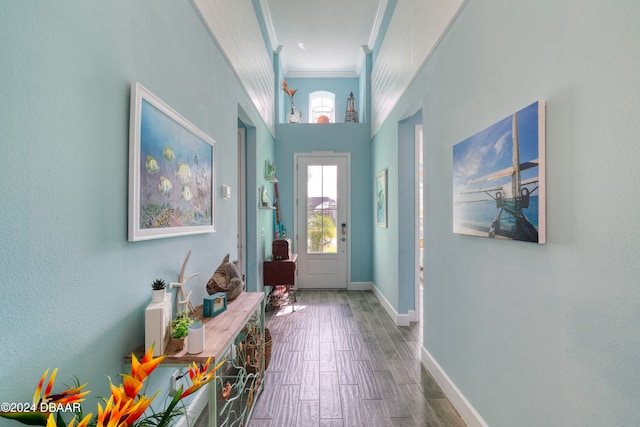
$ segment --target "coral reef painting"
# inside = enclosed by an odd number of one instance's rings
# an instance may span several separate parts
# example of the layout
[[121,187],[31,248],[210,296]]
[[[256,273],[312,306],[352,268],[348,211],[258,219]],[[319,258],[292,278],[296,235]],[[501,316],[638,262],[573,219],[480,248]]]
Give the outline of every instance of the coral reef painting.
[[129,240],[140,240],[214,231],[214,207],[213,192],[214,170],[214,141],[137,83],[132,96],[132,129],[130,153],[130,203]]

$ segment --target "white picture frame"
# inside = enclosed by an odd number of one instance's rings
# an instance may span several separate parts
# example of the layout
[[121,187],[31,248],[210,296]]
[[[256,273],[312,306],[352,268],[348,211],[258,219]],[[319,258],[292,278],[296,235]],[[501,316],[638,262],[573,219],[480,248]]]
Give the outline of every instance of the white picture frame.
[[387,173],[387,169],[385,168],[376,175],[375,182],[375,203],[374,210],[376,226],[383,228],[388,228],[388,202],[387,179],[388,181]]
[[215,141],[169,106],[138,82],[133,82],[131,90],[129,152],[128,241],[136,241],[215,232]]

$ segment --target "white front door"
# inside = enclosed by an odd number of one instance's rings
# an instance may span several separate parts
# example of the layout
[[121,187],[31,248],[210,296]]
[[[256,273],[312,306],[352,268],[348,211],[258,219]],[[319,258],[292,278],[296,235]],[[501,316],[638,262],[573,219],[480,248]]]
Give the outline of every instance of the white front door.
[[308,154],[296,154],[296,250],[298,254],[298,288],[328,289],[348,289],[349,256],[349,189],[350,177],[349,172],[350,154],[312,153]]

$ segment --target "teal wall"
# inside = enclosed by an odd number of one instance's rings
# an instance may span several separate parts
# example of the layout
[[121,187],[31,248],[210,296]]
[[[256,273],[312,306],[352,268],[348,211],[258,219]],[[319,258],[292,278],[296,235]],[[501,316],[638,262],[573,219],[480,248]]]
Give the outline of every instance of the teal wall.
[[[297,89],[294,97],[294,101],[296,108],[302,111],[303,123],[309,123],[309,94],[315,91],[327,91],[335,94],[335,123],[344,123],[346,110],[346,105],[350,92],[353,92],[356,102],[356,109],[359,113],[360,103],[360,83],[359,78],[287,78],[287,84],[289,88]],[[283,98],[283,111],[288,111],[286,110],[290,105],[289,98],[286,94]],[[283,93],[280,86],[279,92]]]
[[397,255],[398,263],[398,298],[397,313],[406,314],[411,310],[416,311],[416,272],[419,268],[415,261],[416,257],[415,252],[419,237],[416,233],[416,185],[418,174],[415,167],[416,161],[415,126],[422,123],[422,111],[420,110],[414,114],[398,123],[398,187],[393,189],[398,195],[398,204],[403,208],[398,210],[398,251]]
[[415,125],[422,122],[422,112],[410,107],[402,113],[396,120],[383,126],[373,139],[373,178],[386,168],[388,175],[387,191],[388,203],[388,228],[373,227],[373,252],[374,256],[373,283],[381,294],[390,304],[398,315],[407,315],[410,310],[415,310],[415,272],[418,267],[415,264],[415,185],[416,181],[415,168]]
[[351,153],[351,278],[352,282],[371,282],[372,276],[371,229],[373,225],[373,201],[372,196],[373,182],[371,178],[371,160],[370,129],[368,125],[357,123],[341,123],[336,124],[282,124],[276,126],[276,145],[275,149],[280,198],[281,220],[289,232],[293,233],[294,201],[293,195],[294,183],[294,153],[306,153],[317,150],[331,150],[337,153]]
[[[327,149],[352,152],[352,281],[372,281],[395,308],[400,307],[397,264],[400,202],[397,194],[389,193],[389,229],[373,226],[373,178],[380,169],[389,168],[389,189],[401,188],[400,123],[422,107],[425,139],[425,283],[424,346],[490,426],[639,425],[640,299],[637,284],[640,273],[640,225],[635,214],[640,208],[634,186],[640,179],[638,76],[640,72],[640,4],[629,0],[606,3],[577,1],[469,1],[370,144],[367,125],[278,125],[276,144],[189,2],[167,2],[160,8],[153,1],[68,2],[6,0],[0,12],[2,75],[0,82],[0,167],[3,172],[0,209],[0,278],[3,344],[0,348],[0,397],[7,401],[29,400],[43,369],[59,367],[58,384],[69,383],[74,374],[92,390],[88,404],[108,393],[106,374],[114,378],[122,371],[122,356],[143,342],[143,310],[149,300],[149,282],[156,277],[176,278],[186,252],[193,250],[188,270],[202,274],[190,282],[198,294],[224,254],[235,251],[237,204],[219,199],[222,182],[236,190],[236,132],[239,107],[245,112],[248,127],[249,199],[250,287],[259,283],[261,257],[270,250],[270,220],[254,207],[265,158],[276,158],[282,190],[293,182],[293,153]],[[132,243],[126,242],[129,104],[130,83],[138,80],[217,141],[216,233]],[[547,245],[537,245],[455,235],[452,231],[451,146],[537,99],[547,101]],[[283,219],[288,228],[292,222],[292,200],[283,200]]]
[[[544,1],[539,2],[488,0],[468,2],[373,140],[373,174],[385,166],[390,168],[390,189],[399,185],[397,124],[421,105],[424,120],[425,238],[424,346],[481,416],[491,427],[586,426],[640,426],[640,334],[636,331],[640,321],[638,282],[640,275],[640,199],[634,186],[640,181],[639,167],[640,100],[638,96],[640,68],[640,2]],[[539,98],[546,101],[547,180],[547,245],[539,245],[452,234],[452,146]],[[396,271],[381,266],[396,250],[398,200],[390,193],[390,230],[374,229],[374,281],[391,301]]]
[[[371,177],[372,183],[377,174],[387,169],[387,229],[376,226],[372,227],[373,268],[372,272],[373,282],[378,290],[394,309],[398,312],[398,286],[399,220],[398,214],[399,210],[398,196],[399,192],[398,178],[399,174],[398,163],[399,156],[398,143],[398,121],[383,125],[372,140],[372,173]],[[375,189],[371,187],[372,198]]]
[[[226,253],[236,254],[237,213],[237,142],[238,105],[244,110],[253,127],[254,161],[262,165],[264,157],[273,156],[274,141],[190,2],[164,2],[160,8],[155,1],[37,1],[6,0],[0,11],[0,56],[2,60],[0,87],[0,168],[3,172],[0,208],[0,310],[2,314],[0,357],[0,396],[3,401],[30,401],[40,376],[46,368],[59,368],[57,385],[71,384],[74,374],[92,390],[86,407],[94,407],[98,397],[108,395],[108,375],[116,381],[123,368],[123,356],[144,341],[144,309],[150,300],[150,283],[156,276],[175,281],[187,252],[192,251],[187,271],[202,273],[189,282],[195,302],[204,295],[204,285]],[[216,141],[216,233],[127,243],[127,193],[130,84],[139,81]],[[269,236],[253,235],[255,249],[270,246]],[[219,195],[222,183],[232,186],[232,199],[223,201]],[[252,280],[257,282],[260,252],[256,249],[253,266],[256,271]],[[256,197],[248,198],[255,217]],[[167,381],[159,382],[166,389]]]
[[371,96],[371,80],[372,58],[371,53],[365,54],[359,78],[359,99],[356,100],[356,105],[358,112],[360,123],[371,123],[371,105],[370,100]]
[[[239,106],[239,116],[241,120],[239,126],[246,129],[245,147],[246,187],[246,240],[245,244],[246,252],[246,291],[263,291],[262,280],[262,261],[271,256],[271,244],[274,234],[269,232],[273,227],[272,221],[267,218],[257,206],[259,188],[264,184],[264,168],[265,160],[273,161],[274,155],[273,137],[268,132],[259,132],[250,119]],[[232,190],[239,194],[236,188],[232,185]]]

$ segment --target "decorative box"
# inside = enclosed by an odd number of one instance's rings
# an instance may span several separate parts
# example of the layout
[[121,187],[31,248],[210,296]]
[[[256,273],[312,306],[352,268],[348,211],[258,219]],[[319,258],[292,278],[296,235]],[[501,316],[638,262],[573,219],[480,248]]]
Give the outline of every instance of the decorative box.
[[277,239],[272,242],[272,260],[286,260],[290,258],[291,254],[291,243],[290,239]]
[[159,356],[165,353],[167,337],[167,332],[172,316],[172,298],[171,294],[165,294],[163,302],[151,302],[145,310],[145,352],[153,346],[153,357]]
[[227,306],[227,294],[223,292],[219,292],[214,294],[206,296],[203,302],[203,317],[213,317],[222,312],[226,310]]

